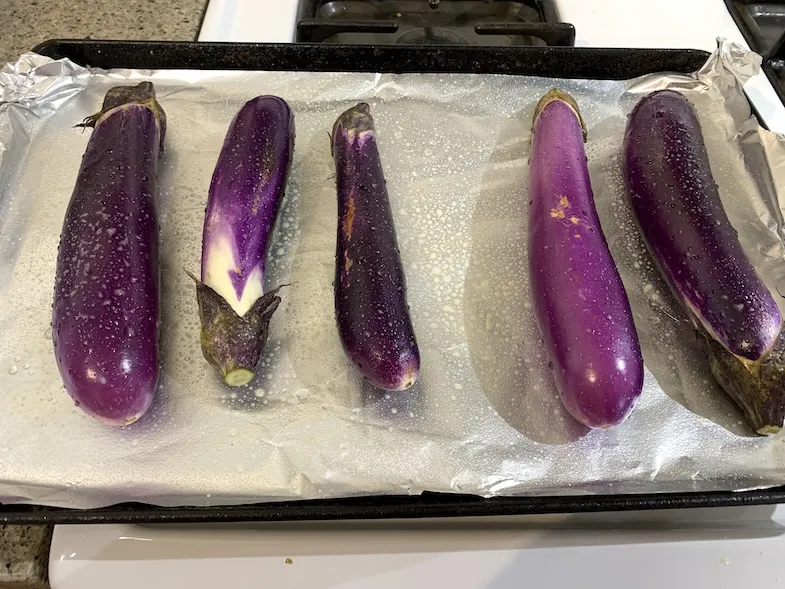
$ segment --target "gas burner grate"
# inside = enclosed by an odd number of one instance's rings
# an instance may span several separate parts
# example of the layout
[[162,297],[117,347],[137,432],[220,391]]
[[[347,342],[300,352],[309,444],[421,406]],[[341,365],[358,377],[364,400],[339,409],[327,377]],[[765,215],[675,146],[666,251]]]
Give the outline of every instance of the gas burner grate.
[[725,0],[727,7],[751,49],[764,57],[770,54],[777,46],[785,34],[785,0],[770,0],[763,2],[751,0]]
[[374,45],[410,44],[509,46],[530,45],[570,46],[574,44],[575,32],[573,25],[560,22],[553,0],[521,0],[515,1],[459,0],[302,0],[300,8],[295,41],[300,42]]
[[763,2],[758,2],[751,0],[725,0],[727,7],[751,49],[763,57],[762,69],[771,82],[774,89],[782,102],[785,103],[785,0],[770,0]]

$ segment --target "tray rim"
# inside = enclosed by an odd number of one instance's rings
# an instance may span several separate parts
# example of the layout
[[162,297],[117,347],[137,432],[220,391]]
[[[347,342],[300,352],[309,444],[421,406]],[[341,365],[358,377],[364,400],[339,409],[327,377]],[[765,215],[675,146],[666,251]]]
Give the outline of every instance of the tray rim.
[[[65,39],[52,39],[37,45],[32,51],[55,59],[66,57],[86,66],[80,59],[92,55],[100,62],[109,63],[118,52],[125,52],[125,59],[137,59],[137,63],[118,66],[145,69],[249,69],[330,71],[322,68],[324,64],[308,59],[292,69],[298,52],[302,58],[325,55],[336,60],[359,56],[369,64],[358,68],[336,67],[332,71],[499,73],[513,75],[553,75],[545,72],[560,60],[572,67],[563,77],[593,77],[584,74],[598,57],[611,65],[621,60],[640,59],[642,73],[651,73],[662,60],[700,67],[710,54],[706,51],[691,49],[650,49],[563,47],[351,46],[315,44],[209,43],[170,41],[128,41]],[[50,525],[59,524],[248,522],[253,521],[307,521],[357,519],[392,519],[568,513],[739,506],[785,503],[784,485],[765,489],[738,491],[710,491],[585,495],[527,496],[485,498],[471,495],[441,494],[367,496],[329,500],[302,500],[203,507],[197,506],[164,507],[140,503],[124,503],[97,509],[73,509],[27,504],[0,504],[0,524]],[[216,67],[213,60],[173,67],[174,61],[190,54],[218,58],[230,67]],[[628,71],[614,79],[634,77]],[[265,62],[266,68],[248,68]],[[417,61],[395,62],[404,58]]]
[[61,524],[114,524],[263,522],[400,519],[590,513],[647,510],[732,507],[785,503],[785,486],[760,490],[603,495],[528,496],[485,498],[469,495],[430,493],[415,495],[368,496],[330,500],[299,500],[238,505],[163,507],[140,503],[124,503],[109,507],[92,509],[73,509],[28,505],[0,505],[0,524],[46,525]]
[[[661,60],[676,64],[679,60],[697,69],[712,53],[703,50],[688,48],[621,48],[617,47],[525,46],[504,47],[482,46],[416,45],[349,45],[306,43],[249,43],[180,41],[88,40],[63,38],[47,40],[34,47],[31,51],[54,58],[67,57],[81,65],[86,65],[80,59],[89,54],[98,61],[97,67],[152,69],[219,69],[285,71],[293,68],[302,71],[342,71],[394,73],[474,73],[547,76],[551,74],[535,72],[554,68],[554,63],[561,58],[559,78],[624,79],[664,69],[655,69]],[[614,77],[584,74],[591,67],[597,67],[596,59],[601,55],[612,68],[617,68],[619,63],[637,57],[643,63]],[[317,61],[309,58],[324,56],[346,63],[347,57],[372,62],[374,67],[351,64],[332,67],[335,62]],[[99,65],[110,60],[120,51],[127,52],[123,58],[143,60],[146,65],[117,63],[107,66]],[[206,61],[174,66],[174,62],[194,53]],[[664,68],[688,74],[686,69]],[[298,58],[300,63],[294,68],[289,65]],[[253,67],[261,62],[265,63],[265,68]],[[295,53],[302,55],[293,59]]]

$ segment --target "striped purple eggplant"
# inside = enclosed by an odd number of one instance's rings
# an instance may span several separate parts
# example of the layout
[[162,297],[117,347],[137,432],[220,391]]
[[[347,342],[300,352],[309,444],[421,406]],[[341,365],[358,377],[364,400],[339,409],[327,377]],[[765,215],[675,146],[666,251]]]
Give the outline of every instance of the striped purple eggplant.
[[752,427],[762,436],[781,430],[785,413],[785,340],[782,317],[775,300],[749,261],[725,212],[710,166],[698,118],[687,98],[673,90],[656,91],[642,99],[633,110],[626,128],[623,165],[625,181],[632,208],[647,246],[663,275],[700,334],[715,377],[727,393],[742,409]]
[[365,379],[378,388],[394,391],[410,388],[418,377],[420,358],[406,298],[406,285],[382,166],[376,142],[376,134],[368,103],[360,103],[339,116],[334,125],[332,135],[332,153],[335,161],[338,202],[338,227],[334,289],[336,318],[341,341],[346,354]]
[[528,249],[531,285],[536,318],[552,365],[554,377],[564,405],[574,418],[591,428],[607,428],[621,423],[631,412],[641,393],[643,381],[643,361],[629,303],[620,277],[610,253],[596,212],[583,144],[586,132],[576,102],[564,92],[554,89],[544,96],[535,109],[529,170],[530,190]]
[[53,313],[53,338],[57,364],[67,391],[83,410],[108,424],[127,425],[137,420],[150,407],[159,379],[159,318],[160,308],[157,212],[155,198],[157,161],[162,149],[166,126],[165,114],[156,100],[153,84],[144,82],[136,86],[114,87],[107,92],[101,112],[85,120],[84,126],[93,128],[64,220],[57,260]]
[[247,102],[235,116],[228,130],[211,181],[203,231],[201,279],[196,281],[201,323],[201,345],[204,356],[219,372],[227,385],[242,386],[252,379],[266,341],[269,322],[280,301],[277,288],[267,293],[263,291],[266,256],[271,234],[283,199],[294,148],[294,119],[291,109],[283,99],[273,96],[260,96]]

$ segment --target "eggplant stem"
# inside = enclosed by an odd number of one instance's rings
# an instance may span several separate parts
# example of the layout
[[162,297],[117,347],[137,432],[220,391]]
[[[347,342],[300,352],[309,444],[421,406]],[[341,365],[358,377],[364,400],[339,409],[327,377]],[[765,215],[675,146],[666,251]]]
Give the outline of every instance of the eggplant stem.
[[557,88],[553,88],[542,97],[536,106],[533,118],[533,124],[537,120],[540,114],[549,103],[556,101],[560,101],[567,105],[574,113],[580,124],[582,130],[583,140],[585,143],[587,139],[587,128],[576,102],[571,95]]
[[766,436],[776,434],[780,432],[782,428],[778,426],[772,425],[768,425],[760,428],[756,431],[757,434]]
[[785,385],[781,376],[785,370],[785,330],[781,331],[773,347],[765,356],[754,362],[739,357],[731,353],[725,348],[703,328],[699,326],[697,330],[702,337],[709,360],[712,373],[721,386],[743,411],[750,426],[760,435],[771,435],[779,432],[785,419]]
[[75,128],[80,128],[83,130],[87,128],[94,128],[97,121],[99,115],[92,115],[85,118],[81,123],[74,125]]
[[243,386],[249,383],[253,379],[254,375],[252,371],[242,368],[238,368],[227,373],[224,380],[227,385],[232,387]]
[[160,125],[160,150],[163,151],[164,137],[166,129],[166,114],[155,98],[155,90],[152,83],[146,81],[133,86],[117,86],[109,89],[106,94],[100,111],[86,118],[74,127],[79,128],[95,128],[109,112],[127,105],[136,104],[147,108],[154,114]]

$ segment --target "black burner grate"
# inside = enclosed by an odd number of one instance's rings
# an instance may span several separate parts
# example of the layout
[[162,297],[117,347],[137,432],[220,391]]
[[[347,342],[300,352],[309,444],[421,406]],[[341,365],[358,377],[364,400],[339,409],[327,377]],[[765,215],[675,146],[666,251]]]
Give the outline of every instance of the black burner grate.
[[785,104],[785,0],[769,0],[765,2],[758,2],[751,0],[725,0],[727,7],[740,29],[744,37],[751,49],[763,57],[762,69],[771,82],[781,101]]
[[725,0],[730,12],[740,29],[751,49],[765,57],[774,50],[785,33],[785,0],[770,0],[766,2],[761,2],[750,0]]
[[416,44],[507,46],[570,46],[574,44],[575,32],[573,25],[560,22],[553,0],[520,0],[516,1],[458,0],[302,0],[300,7],[295,40],[300,42],[373,45]]

